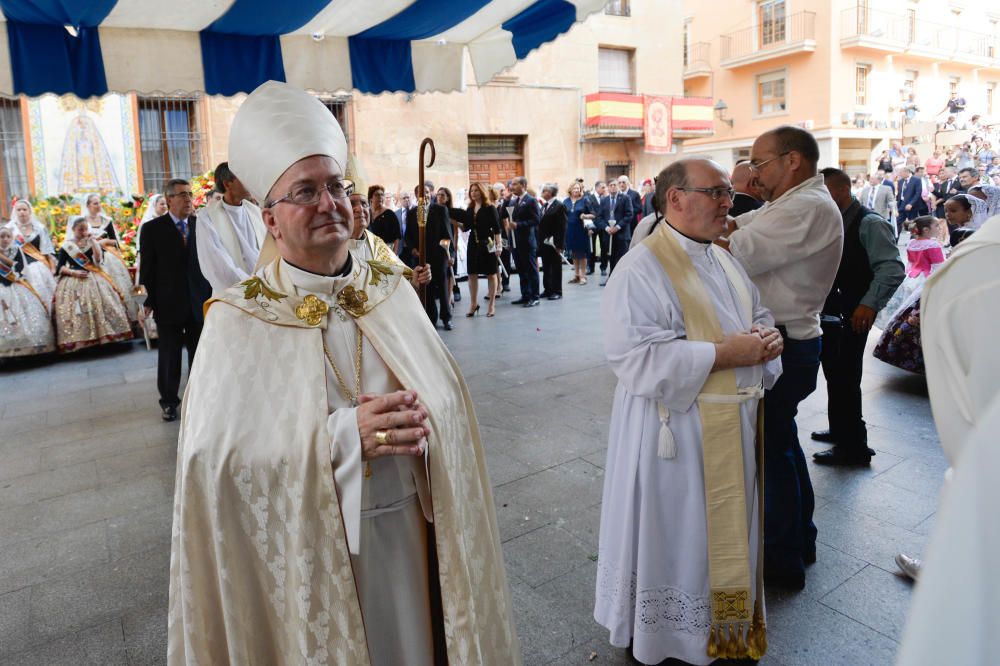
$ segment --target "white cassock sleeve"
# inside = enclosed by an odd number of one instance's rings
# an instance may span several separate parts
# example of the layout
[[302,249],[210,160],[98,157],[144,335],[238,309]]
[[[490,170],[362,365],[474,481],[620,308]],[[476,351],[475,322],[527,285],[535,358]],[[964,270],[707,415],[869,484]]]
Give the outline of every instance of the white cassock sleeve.
[[362,491],[362,449],[357,421],[357,408],[337,408],[327,419],[327,432],[331,439],[331,458],[337,493],[348,542],[349,550],[352,555],[359,555],[360,523]]
[[[213,291],[221,291],[248,279],[249,275],[235,264],[224,246],[212,220],[207,216],[198,217],[197,250],[199,263],[202,273],[212,286]],[[226,211],[222,211],[221,215],[227,215]]]
[[604,338],[606,355],[612,369],[629,394],[660,402],[671,411],[685,412],[690,409],[702,389],[715,361],[715,345],[709,342],[686,340],[683,336],[683,317],[672,290],[667,287],[666,277],[654,260],[650,270],[635,270],[638,266],[631,265],[608,281],[601,306],[602,317],[607,327]]

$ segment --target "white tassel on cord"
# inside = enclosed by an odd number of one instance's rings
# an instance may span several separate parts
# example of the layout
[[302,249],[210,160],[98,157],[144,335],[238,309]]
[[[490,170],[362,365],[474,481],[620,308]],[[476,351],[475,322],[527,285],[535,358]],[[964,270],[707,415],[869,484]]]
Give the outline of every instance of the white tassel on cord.
[[675,459],[677,451],[676,442],[669,427],[669,411],[664,405],[657,403],[660,425],[657,456],[664,459]]

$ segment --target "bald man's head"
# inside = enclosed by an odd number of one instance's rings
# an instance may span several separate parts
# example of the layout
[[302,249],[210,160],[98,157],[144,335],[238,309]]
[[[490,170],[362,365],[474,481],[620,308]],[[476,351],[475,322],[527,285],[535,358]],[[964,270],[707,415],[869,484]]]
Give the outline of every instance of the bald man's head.
[[736,165],[732,173],[731,180],[733,186],[736,191],[741,192],[748,193],[747,187],[752,180],[753,174],[748,162],[742,162]]

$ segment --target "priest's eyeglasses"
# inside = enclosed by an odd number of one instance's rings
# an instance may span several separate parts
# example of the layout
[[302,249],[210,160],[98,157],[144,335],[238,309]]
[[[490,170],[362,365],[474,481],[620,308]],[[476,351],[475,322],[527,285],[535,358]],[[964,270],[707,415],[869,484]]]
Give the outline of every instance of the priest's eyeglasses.
[[712,188],[706,188],[680,187],[679,190],[686,192],[700,192],[706,194],[716,201],[726,195],[732,202],[735,192],[733,188],[720,187]]
[[318,204],[322,197],[323,192],[328,192],[334,200],[347,199],[354,191],[354,182],[345,180],[334,180],[320,187],[310,183],[305,183],[297,185],[284,196],[266,204],[265,208],[269,208],[286,201],[293,204],[303,206],[310,206]]

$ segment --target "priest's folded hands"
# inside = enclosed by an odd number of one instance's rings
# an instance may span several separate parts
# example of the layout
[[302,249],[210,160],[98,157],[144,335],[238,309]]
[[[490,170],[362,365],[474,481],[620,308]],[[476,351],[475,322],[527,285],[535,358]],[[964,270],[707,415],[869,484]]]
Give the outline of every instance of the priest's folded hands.
[[780,356],[783,349],[783,340],[777,328],[755,325],[750,332],[743,332],[726,335],[721,342],[715,344],[716,358],[712,370],[718,370],[759,365],[770,361]]
[[430,433],[427,421],[427,410],[420,404],[417,392],[403,390],[381,395],[365,394],[358,397],[357,420],[362,448],[362,459],[369,460],[385,456],[400,455],[421,456],[425,451],[426,438]]

